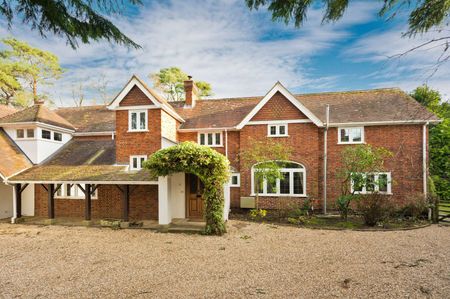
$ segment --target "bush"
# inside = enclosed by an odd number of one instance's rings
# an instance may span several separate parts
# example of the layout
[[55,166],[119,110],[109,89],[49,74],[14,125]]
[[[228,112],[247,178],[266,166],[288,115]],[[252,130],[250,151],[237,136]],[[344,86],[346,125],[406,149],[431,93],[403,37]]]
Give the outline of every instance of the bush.
[[249,217],[253,220],[260,220],[264,219],[267,215],[267,210],[259,209],[251,209],[249,213]]
[[388,203],[388,198],[384,195],[377,193],[372,193],[374,194],[369,194],[361,196],[357,202],[357,207],[358,211],[363,217],[365,224],[369,226],[374,226],[378,223],[386,219],[392,211],[393,207]]
[[346,220],[348,216],[348,214],[350,210],[350,204],[353,199],[357,196],[353,195],[342,195],[337,199],[336,204],[336,206],[340,214],[342,219]]
[[427,217],[427,212],[428,204],[426,200],[423,195],[417,194],[406,199],[406,202],[404,206],[401,210],[401,215],[404,217],[409,217],[413,219],[417,219]]

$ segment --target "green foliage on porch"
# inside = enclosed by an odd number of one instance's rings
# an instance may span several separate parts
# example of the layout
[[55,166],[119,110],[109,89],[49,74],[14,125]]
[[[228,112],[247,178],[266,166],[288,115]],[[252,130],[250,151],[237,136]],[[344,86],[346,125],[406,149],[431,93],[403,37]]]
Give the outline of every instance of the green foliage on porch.
[[223,216],[224,202],[223,186],[228,181],[230,173],[229,170],[229,161],[225,156],[208,147],[199,145],[193,142],[184,142],[174,146],[160,150],[149,157],[149,158],[144,164],[144,168],[148,169],[153,176],[166,176],[175,173],[181,172],[190,173],[198,176],[205,186],[204,191],[206,227],[204,233],[214,235],[221,235],[226,232],[226,229]]

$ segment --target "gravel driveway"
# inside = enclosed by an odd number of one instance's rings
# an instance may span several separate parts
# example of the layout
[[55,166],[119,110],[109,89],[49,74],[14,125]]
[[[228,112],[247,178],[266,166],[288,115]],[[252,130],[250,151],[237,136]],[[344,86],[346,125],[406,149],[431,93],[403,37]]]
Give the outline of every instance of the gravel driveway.
[[450,227],[433,226],[416,230],[396,232],[373,232],[327,231],[229,221],[229,234],[223,237],[177,234],[164,234],[143,230],[117,230],[76,227],[16,225],[0,223],[0,297],[39,298],[78,298],[107,297],[140,298],[223,297],[234,298],[253,297],[257,298],[284,297],[320,298],[341,297],[387,298],[422,297],[448,298],[450,291]]

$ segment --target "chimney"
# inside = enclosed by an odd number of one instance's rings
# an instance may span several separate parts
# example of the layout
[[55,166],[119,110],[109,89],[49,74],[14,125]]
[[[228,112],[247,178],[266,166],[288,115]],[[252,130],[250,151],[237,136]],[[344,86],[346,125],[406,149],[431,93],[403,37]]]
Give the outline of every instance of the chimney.
[[188,76],[188,80],[184,80],[185,100],[185,107],[189,107],[193,108],[195,106],[196,102],[198,99],[198,89],[193,80],[192,81],[192,76]]

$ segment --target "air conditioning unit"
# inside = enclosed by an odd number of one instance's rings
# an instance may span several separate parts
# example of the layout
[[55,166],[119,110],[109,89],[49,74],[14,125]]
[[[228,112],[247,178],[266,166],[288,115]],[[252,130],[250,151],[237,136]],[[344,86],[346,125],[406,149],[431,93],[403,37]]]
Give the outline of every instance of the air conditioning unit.
[[247,208],[254,209],[256,206],[255,201],[255,197],[240,197],[240,208]]

